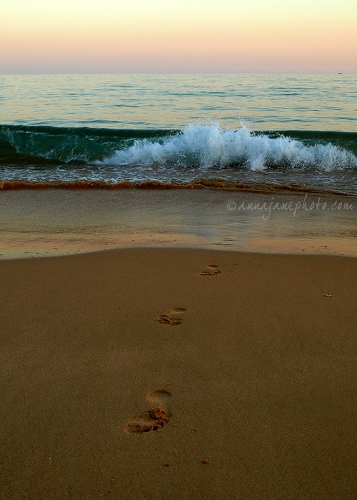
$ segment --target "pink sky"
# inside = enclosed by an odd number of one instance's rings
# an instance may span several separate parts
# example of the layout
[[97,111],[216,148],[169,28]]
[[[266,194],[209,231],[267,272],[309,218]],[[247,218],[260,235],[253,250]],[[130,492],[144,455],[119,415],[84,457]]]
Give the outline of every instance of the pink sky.
[[357,72],[357,0],[323,1],[247,0],[223,0],[219,2],[207,0],[171,2],[160,0],[134,0],[130,2],[117,0],[64,0],[60,2],[49,0],[5,0],[5,7],[1,7],[0,32],[0,73],[81,72],[85,73],[130,72]]

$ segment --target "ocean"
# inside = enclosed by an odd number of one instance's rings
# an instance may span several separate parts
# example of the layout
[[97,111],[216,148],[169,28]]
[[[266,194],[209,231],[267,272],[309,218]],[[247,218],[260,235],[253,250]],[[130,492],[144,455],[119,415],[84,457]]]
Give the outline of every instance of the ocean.
[[271,192],[289,190],[300,192],[328,192],[357,195],[357,74],[316,75],[246,74],[137,74],[129,75],[0,75],[0,189],[33,188],[118,188],[141,187],[176,188],[209,188]]

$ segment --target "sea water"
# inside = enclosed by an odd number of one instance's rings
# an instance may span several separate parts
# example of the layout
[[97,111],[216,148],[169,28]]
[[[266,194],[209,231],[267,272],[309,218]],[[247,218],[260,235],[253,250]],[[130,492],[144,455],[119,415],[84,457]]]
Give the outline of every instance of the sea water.
[[0,188],[7,189],[26,187],[76,187],[80,188],[149,186],[174,187],[208,187],[270,191],[285,189],[310,192],[330,192],[357,195],[357,75],[349,74],[318,75],[212,74],[138,74],[130,75],[0,75]]

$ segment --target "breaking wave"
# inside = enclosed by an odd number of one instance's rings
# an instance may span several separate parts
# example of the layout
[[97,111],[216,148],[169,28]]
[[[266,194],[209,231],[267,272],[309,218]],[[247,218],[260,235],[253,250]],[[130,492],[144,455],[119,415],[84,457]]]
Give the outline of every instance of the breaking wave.
[[206,125],[195,124],[187,126],[182,132],[155,140],[143,139],[135,140],[134,144],[127,148],[118,150],[111,156],[103,160],[101,164],[122,165],[141,165],[146,167],[157,165],[172,165],[176,167],[200,167],[201,169],[239,167],[253,171],[263,171],[267,169],[294,170],[309,170],[330,171],[356,169],[357,165],[357,158],[354,153],[330,142],[307,144],[303,141],[280,134],[255,133],[245,126],[235,130],[222,129],[218,124]]
[[281,131],[272,133],[254,132],[244,125],[235,130],[225,129],[215,124],[190,124],[181,131],[173,130],[129,130],[74,128],[15,126],[0,125],[0,165],[19,164],[25,165],[58,164],[84,164],[149,166],[198,167],[203,169],[218,168],[226,169],[230,167],[248,169],[252,171],[263,171],[267,169],[336,171],[357,169],[357,133]]

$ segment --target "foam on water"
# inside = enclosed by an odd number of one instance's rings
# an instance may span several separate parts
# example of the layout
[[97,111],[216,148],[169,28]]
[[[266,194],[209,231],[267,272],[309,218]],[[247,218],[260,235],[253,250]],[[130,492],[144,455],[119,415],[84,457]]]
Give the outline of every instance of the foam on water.
[[157,165],[184,167],[196,166],[205,169],[216,167],[225,168],[232,166],[239,167],[252,171],[263,171],[268,169],[291,170],[313,170],[329,172],[334,171],[355,169],[357,165],[357,158],[352,152],[343,149],[330,143],[307,145],[301,141],[282,135],[276,137],[255,133],[243,124],[240,128],[235,130],[223,129],[215,122],[214,124],[190,124],[181,132],[174,135],[153,140],[145,139],[135,140],[133,145],[124,149],[118,150],[111,156],[97,163],[116,165],[141,165],[147,167]]

